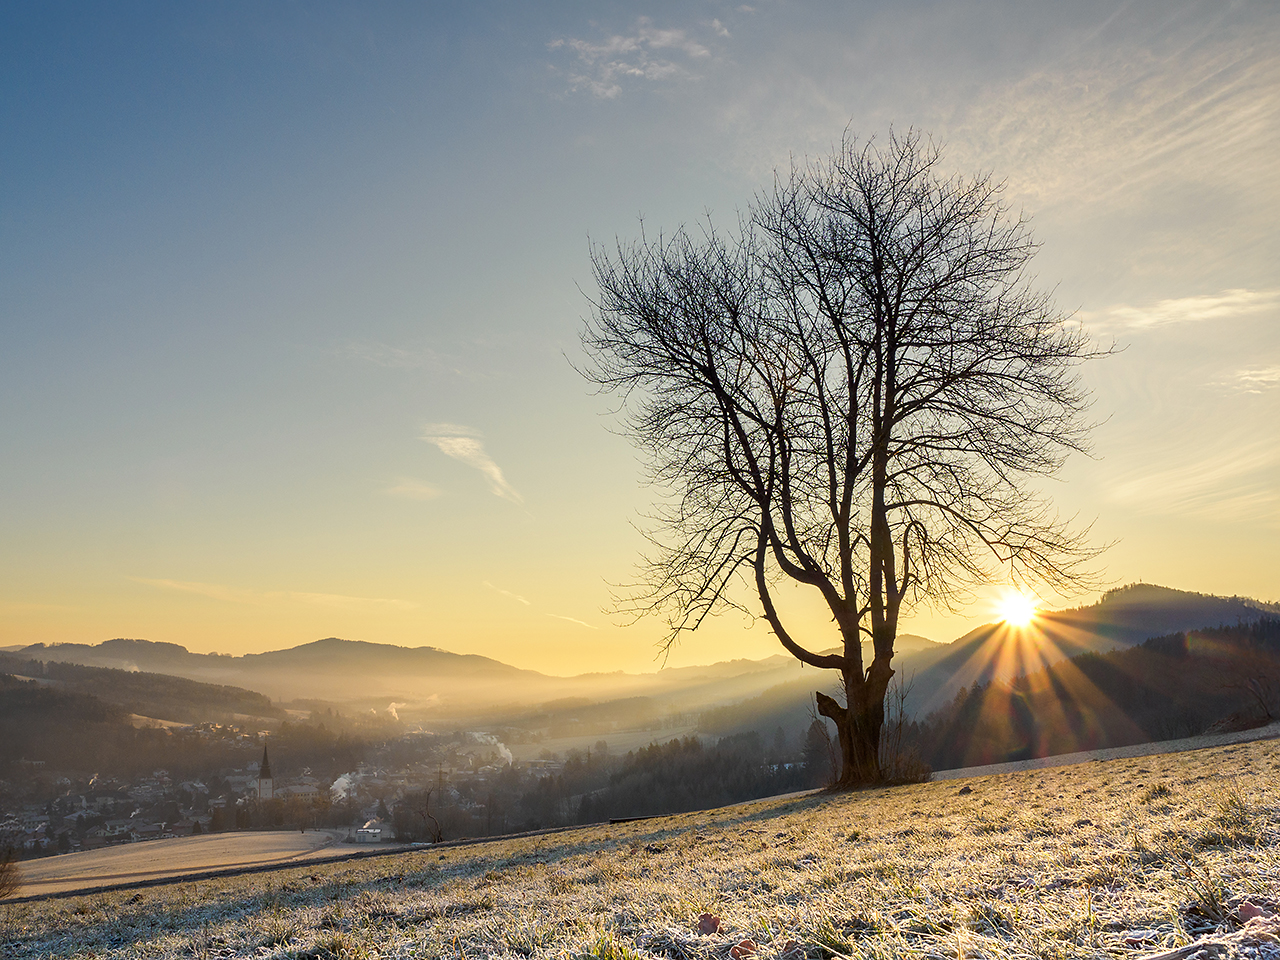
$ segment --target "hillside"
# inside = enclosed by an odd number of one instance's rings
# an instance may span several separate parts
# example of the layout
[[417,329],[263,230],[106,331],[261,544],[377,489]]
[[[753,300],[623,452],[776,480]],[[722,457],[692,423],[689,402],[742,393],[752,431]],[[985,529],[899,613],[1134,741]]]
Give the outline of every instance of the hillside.
[[188,724],[203,722],[224,722],[237,717],[280,721],[287,714],[264,695],[237,687],[205,683],[163,674],[31,659],[9,654],[0,654],[0,673],[26,677],[69,693],[88,695],[122,708],[126,712],[151,718]]
[[285,650],[239,656],[193,653],[176,644],[130,639],[114,639],[95,645],[79,644],[31,645],[12,654],[27,659],[64,662],[126,670],[165,674],[213,684],[232,684],[262,693],[276,700],[313,699],[347,701],[365,697],[384,701],[395,696],[444,697],[452,701],[500,702],[522,687],[537,689],[559,686],[550,678],[477,655],[461,655],[431,647],[411,648],[329,638]]
[[[1254,622],[1280,612],[1280,607],[1240,597],[1225,598],[1137,583],[1107,592],[1094,604],[1068,610],[1042,612],[1033,626],[1022,631],[1000,623],[984,624],[949,644],[920,645],[917,641],[899,650],[893,664],[899,681],[909,688],[905,706],[908,713],[919,718],[947,706],[958,690],[1036,672],[1062,660],[1082,654],[1124,647],[1170,633]],[[729,733],[754,728],[766,733],[779,725],[794,733],[809,721],[813,691],[818,688],[830,693],[837,680],[812,670],[802,677],[799,673],[753,698],[707,713],[704,727],[708,732]]]
[[1252,623],[1179,633],[1151,639],[1139,645],[1103,653],[1087,652],[1006,682],[996,681],[959,693],[952,702],[928,717],[916,741],[934,769],[1009,761],[1195,735],[1217,721],[1229,720],[1239,726],[1257,725],[1280,717],[1280,618],[1265,617]]
[[1087,606],[1042,614],[1042,618],[1057,635],[1089,637],[1094,649],[1132,645],[1152,637],[1189,630],[1254,621],[1264,614],[1280,615],[1280,606],[1242,597],[1222,597],[1173,589],[1151,584],[1137,583],[1110,590],[1097,603]]
[[760,661],[736,660],[693,667],[664,669],[649,674],[595,673],[562,678],[519,668],[483,656],[458,654],[432,647],[410,647],[328,638],[284,650],[238,656],[192,653],[175,644],[126,639],[109,640],[99,644],[34,644],[9,655],[39,662],[63,662],[125,670],[161,673],[207,683],[241,687],[261,693],[277,701],[316,700],[353,704],[381,709],[394,700],[411,714],[427,717],[475,717],[515,711],[557,700],[576,697],[598,702],[643,697],[659,697],[668,710],[690,709],[749,696],[799,673],[800,665],[791,657],[776,655]]
[[1263,958],[1274,941],[1280,884],[1280,811],[1272,787],[1280,772],[1273,742],[848,794],[768,800],[719,810],[330,864],[307,863],[297,868],[6,906],[0,949],[13,960],[90,957],[121,960],[248,956],[279,958],[589,958],[604,960],[874,957],[1138,958],[1201,940],[1236,944],[1233,956]]
[[192,735],[175,735],[163,729],[134,726],[127,711],[96,696],[0,674],[0,779],[17,779],[27,784],[68,771],[102,772],[111,776],[131,777],[164,768],[177,775],[198,775],[210,769],[233,765],[238,753],[234,741],[201,739]]

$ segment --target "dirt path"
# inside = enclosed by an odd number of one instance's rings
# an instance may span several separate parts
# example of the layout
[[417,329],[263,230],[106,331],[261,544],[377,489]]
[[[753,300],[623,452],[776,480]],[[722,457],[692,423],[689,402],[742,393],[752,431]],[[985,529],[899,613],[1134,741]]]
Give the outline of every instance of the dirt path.
[[35,896],[72,890],[181,876],[191,873],[288,863],[334,854],[335,837],[324,831],[309,832],[275,831],[207,835],[149,841],[22,862],[21,869],[23,895]]
[[995,775],[1028,770],[1064,766],[1086,762],[1177,753],[1259,740],[1280,738],[1280,721],[1266,726],[1244,731],[1137,744],[1127,746],[1066,754],[1015,762],[993,764],[934,772],[933,780],[947,780]]

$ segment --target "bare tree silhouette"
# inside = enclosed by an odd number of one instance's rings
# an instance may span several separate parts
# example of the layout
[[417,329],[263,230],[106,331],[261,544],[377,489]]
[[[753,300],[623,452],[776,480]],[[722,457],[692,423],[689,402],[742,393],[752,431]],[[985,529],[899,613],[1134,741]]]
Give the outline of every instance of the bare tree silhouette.
[[[650,479],[671,495],[655,513],[641,582],[618,603],[623,610],[667,616],[666,648],[724,604],[762,615],[785,649],[807,665],[839,671],[846,702],[818,693],[818,709],[838,727],[842,788],[882,780],[879,749],[901,611],[920,601],[949,604],[998,566],[1011,576],[1065,587],[1081,584],[1094,551],[1029,487],[1028,477],[1055,473],[1068,453],[1084,449],[1086,396],[1075,367],[1100,352],[1031,284],[1024,270],[1036,249],[1025,220],[1010,215],[993,180],[942,176],[937,150],[912,132],[880,144],[847,138],[831,157],[783,176],[751,207],[730,239],[706,227],[592,252],[598,297],[582,338],[591,357],[586,376],[621,399],[629,435],[645,451]],[[785,578],[817,591],[839,632],[839,650],[821,654],[792,635],[774,603],[777,584]],[[863,636],[873,643],[870,664],[861,655]]]

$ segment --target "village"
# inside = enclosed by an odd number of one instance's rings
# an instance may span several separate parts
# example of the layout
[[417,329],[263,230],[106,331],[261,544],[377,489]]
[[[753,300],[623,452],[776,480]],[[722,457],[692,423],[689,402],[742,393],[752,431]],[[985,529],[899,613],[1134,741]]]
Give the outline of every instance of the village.
[[449,738],[407,736],[395,755],[417,754],[412,761],[389,764],[372,759],[334,777],[306,767],[287,769],[272,757],[270,734],[266,731],[248,733],[231,724],[203,724],[191,729],[204,738],[233,738],[242,754],[259,756],[239,766],[211,771],[199,777],[181,777],[161,768],[135,778],[78,775],[47,769],[43,761],[22,761],[20,773],[25,784],[21,792],[15,782],[0,782],[0,849],[9,849],[25,859],[146,841],[228,831],[274,829],[325,830],[350,843],[374,843],[417,838],[405,824],[422,816],[396,816],[399,807],[411,802],[416,810],[423,810],[425,796],[440,811],[448,810],[455,824],[460,813],[483,828],[487,801],[497,798],[496,782],[502,778],[508,788],[558,773],[565,764],[553,759],[514,761],[504,745],[488,733],[456,734]]

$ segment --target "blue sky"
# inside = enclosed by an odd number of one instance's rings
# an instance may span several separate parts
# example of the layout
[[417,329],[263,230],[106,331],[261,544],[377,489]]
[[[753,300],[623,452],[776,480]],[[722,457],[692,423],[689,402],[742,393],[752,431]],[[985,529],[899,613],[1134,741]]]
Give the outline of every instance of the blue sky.
[[[1132,3],[260,5],[6,4],[0,10],[0,643],[141,637],[231,653],[281,647],[330,635],[482,653],[555,672],[652,667],[658,622],[626,627],[604,613],[611,583],[629,578],[642,542],[631,526],[649,499],[632,452],[572,366],[590,287],[588,243],[675,227],[705,214],[728,226],[779,168],[827,152],[847,128],[865,136],[914,125],[944,144],[953,169],[1007,178],[1009,200],[1033,218],[1040,279],[1097,334],[1126,348],[1087,373],[1096,397],[1095,459],[1074,459],[1051,491],[1064,510],[1095,522],[1111,578],[1279,600],[1280,424],[1280,215],[1280,11],[1271,3]],[[675,651],[674,664],[774,652],[768,632],[729,614]],[[960,612],[922,611],[906,628],[947,640],[991,616],[983,594]]]

